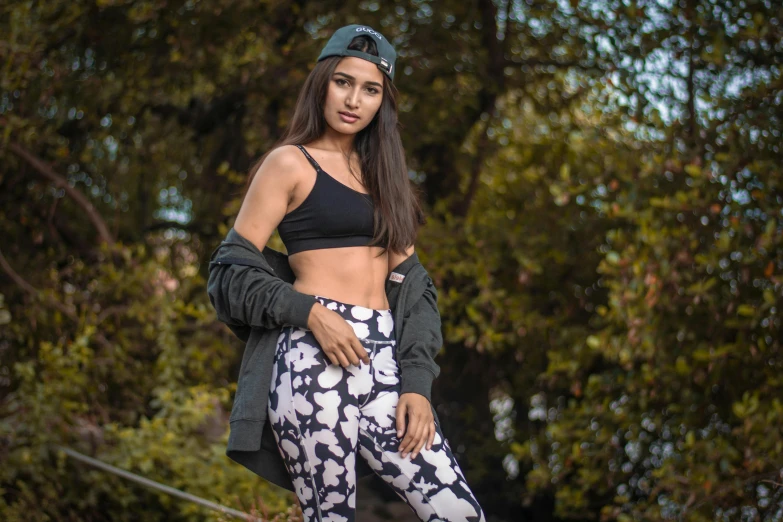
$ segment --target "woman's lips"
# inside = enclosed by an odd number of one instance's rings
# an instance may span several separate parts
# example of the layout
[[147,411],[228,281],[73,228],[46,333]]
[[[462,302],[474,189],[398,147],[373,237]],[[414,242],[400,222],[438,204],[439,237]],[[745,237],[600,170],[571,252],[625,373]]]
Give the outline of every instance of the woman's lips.
[[340,118],[344,121],[348,123],[352,123],[356,122],[359,118],[350,116],[348,114],[341,112],[339,112]]

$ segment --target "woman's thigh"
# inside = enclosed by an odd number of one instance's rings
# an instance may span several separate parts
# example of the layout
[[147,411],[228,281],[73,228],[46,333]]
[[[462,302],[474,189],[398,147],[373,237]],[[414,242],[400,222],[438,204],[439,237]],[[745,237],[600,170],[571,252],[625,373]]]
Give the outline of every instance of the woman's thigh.
[[362,417],[359,429],[359,452],[378,476],[384,480],[413,510],[422,521],[485,522],[485,515],[470,488],[436,419],[436,432],[432,448],[428,449],[424,446],[414,459],[409,453],[404,459],[399,452],[400,439],[396,435],[396,430],[389,426],[389,420],[394,418],[399,396],[396,390],[390,390],[380,394],[362,408]]
[[291,477],[306,520],[327,519],[331,513],[353,521],[355,506],[356,480],[355,461],[360,410],[360,404],[366,400],[373,388],[373,381],[370,368],[366,365],[344,367],[331,364],[310,330],[290,326],[283,329],[277,343],[268,407],[270,423],[282,457]]

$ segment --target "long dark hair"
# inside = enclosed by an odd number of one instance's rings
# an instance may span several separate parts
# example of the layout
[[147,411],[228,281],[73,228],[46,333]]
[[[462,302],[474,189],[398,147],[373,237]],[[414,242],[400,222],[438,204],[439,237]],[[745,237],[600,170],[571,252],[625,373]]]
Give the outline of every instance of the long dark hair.
[[[386,76],[383,83],[383,99],[378,112],[370,123],[355,136],[353,147],[360,159],[363,183],[374,201],[375,234],[370,246],[382,246],[381,256],[388,250],[401,255],[416,239],[419,226],[427,222],[420,201],[420,192],[410,181],[403,147],[399,131],[401,126],[398,120],[397,89]],[[248,190],[255,174],[269,153],[276,148],[285,145],[303,145],[321,137],[325,133],[327,125],[324,115],[324,104],[330,80],[337,65],[343,57],[333,55],[318,62],[308,76],[299,94],[292,117],[278,141],[262,156],[251,167],[244,193]],[[348,47],[378,56],[376,44],[369,36],[361,35],[354,38]]]

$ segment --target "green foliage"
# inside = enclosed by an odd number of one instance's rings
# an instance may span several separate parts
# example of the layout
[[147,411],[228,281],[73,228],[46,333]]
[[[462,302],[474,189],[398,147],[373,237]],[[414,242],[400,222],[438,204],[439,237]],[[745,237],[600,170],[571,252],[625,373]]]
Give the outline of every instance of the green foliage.
[[[7,520],[56,520],[73,516],[83,520],[103,520],[102,512],[112,512],[115,520],[189,520],[207,517],[204,508],[146,490],[117,477],[71,462],[52,448],[56,443],[94,454],[106,462],[207,499],[246,510],[264,507],[270,515],[286,511],[291,499],[224,457],[232,384],[227,381],[241,346],[218,324],[202,291],[204,283],[193,266],[183,266],[175,276],[168,267],[170,260],[163,249],[151,256],[145,248],[121,247],[110,255],[105,248],[93,265],[77,261],[48,275],[52,297],[79,311],[73,324],[33,300],[33,306],[15,308],[15,315],[4,331],[3,339],[14,346],[19,359],[12,367],[10,392],[4,399],[0,438],[4,440],[2,480],[5,493],[1,508]],[[108,342],[97,341],[98,330]]]
[[781,338],[782,242],[780,10],[774,2],[602,2],[302,2],[77,0],[70,2],[13,2],[0,5],[0,231],[3,235],[0,316],[0,510],[3,520],[223,520],[217,515],[72,461],[51,448],[58,443],[213,501],[278,520],[297,519],[294,500],[224,457],[227,422],[242,346],[214,317],[204,289],[205,261],[239,209],[246,170],[278,137],[312,61],[331,30],[345,23],[365,22],[382,30],[401,50],[397,79],[402,127],[412,178],[425,189],[430,218],[415,247],[439,288],[445,342],[433,397],[450,442],[482,506],[496,520],[780,520],[783,407]]

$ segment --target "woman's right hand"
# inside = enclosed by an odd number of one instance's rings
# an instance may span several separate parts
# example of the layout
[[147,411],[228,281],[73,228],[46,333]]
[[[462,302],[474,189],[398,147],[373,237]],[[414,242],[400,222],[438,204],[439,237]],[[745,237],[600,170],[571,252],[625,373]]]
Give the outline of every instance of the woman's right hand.
[[328,358],[334,364],[338,364],[345,368],[352,364],[359,367],[360,360],[369,366],[370,360],[366,350],[356,335],[351,325],[339,314],[317,302],[312,308],[308,320],[308,326]]

